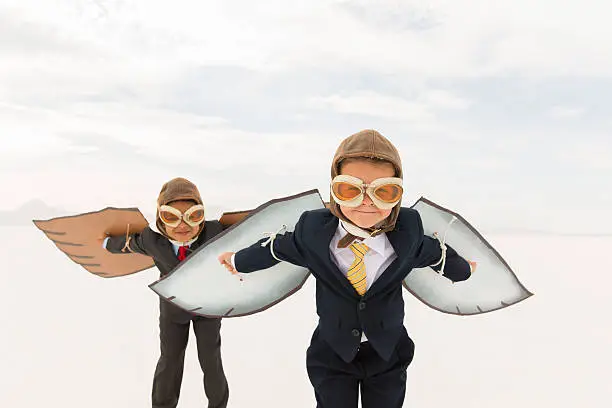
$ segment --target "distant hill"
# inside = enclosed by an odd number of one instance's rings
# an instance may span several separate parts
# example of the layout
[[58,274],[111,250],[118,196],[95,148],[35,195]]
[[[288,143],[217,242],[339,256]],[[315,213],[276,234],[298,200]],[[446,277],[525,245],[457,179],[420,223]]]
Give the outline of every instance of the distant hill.
[[52,207],[48,205],[38,198],[25,203],[16,209],[10,210],[0,211],[0,226],[20,226],[33,225],[32,220],[37,219],[44,220],[60,216],[68,215],[66,211],[60,208]]

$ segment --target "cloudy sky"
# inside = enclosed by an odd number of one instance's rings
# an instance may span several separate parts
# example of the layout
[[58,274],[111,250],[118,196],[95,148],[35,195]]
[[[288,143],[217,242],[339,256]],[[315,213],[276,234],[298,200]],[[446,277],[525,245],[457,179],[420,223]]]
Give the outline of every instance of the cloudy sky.
[[11,210],[34,198],[72,212],[96,210],[106,206],[137,206],[150,213],[162,182],[179,175],[196,181],[207,204],[215,211],[251,208],[270,199],[316,188],[327,198],[329,167],[335,148],[344,137],[364,128],[376,128],[397,145],[403,157],[407,189],[404,202],[409,205],[422,195],[455,210],[483,230],[527,229],[573,233],[612,233],[612,218],[606,212],[612,205],[612,30],[608,20],[612,6],[603,0],[461,0],[364,0],[178,1],[139,0],[0,0],[0,183],[4,192],[0,210]]

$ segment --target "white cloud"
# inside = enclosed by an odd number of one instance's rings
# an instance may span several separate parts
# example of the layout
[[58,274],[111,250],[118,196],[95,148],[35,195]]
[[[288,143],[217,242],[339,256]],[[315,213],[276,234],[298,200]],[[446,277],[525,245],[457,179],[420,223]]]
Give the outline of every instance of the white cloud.
[[[331,139],[328,134],[320,134],[276,132],[271,134],[241,130],[233,127],[223,118],[176,112],[164,109],[140,106],[132,103],[99,103],[75,103],[58,110],[0,105],[0,119],[2,119],[7,142],[0,155],[6,164],[12,161],[20,161],[24,155],[34,158],[31,153],[47,154],[65,152],[72,145],[67,141],[72,134],[77,138],[81,135],[94,135],[101,139],[115,140],[133,146],[135,152],[139,152],[153,159],[157,158],[192,165],[205,164],[207,168],[218,170],[229,169],[239,164],[243,166],[253,165],[264,171],[276,171],[280,162],[285,170],[298,174],[303,172],[308,159],[318,156],[319,148]],[[91,146],[76,146],[81,151],[95,149],[95,143]],[[301,155],[294,156],[297,147]]]
[[359,90],[341,95],[337,94],[320,97],[311,98],[311,106],[320,109],[330,109],[335,112],[346,114],[353,114],[385,118],[420,125],[425,125],[432,129],[440,129],[434,123],[437,111],[442,110],[465,110],[470,106],[470,102],[448,91],[437,89],[427,89],[422,91],[412,100],[402,97],[382,94],[371,90]]
[[[382,73],[389,72],[426,77],[475,77],[486,75],[552,76],[557,75],[599,75],[608,77],[612,71],[611,30],[600,1],[574,2],[511,0],[496,1],[466,0],[460,2],[447,0],[419,1],[408,3],[393,1],[332,2],[323,0],[301,1],[274,1],[254,3],[249,1],[217,2],[182,1],[171,6],[166,2],[135,0],[127,2],[91,2],[85,5],[74,0],[56,2],[12,2],[13,6],[38,24],[52,25],[63,37],[86,43],[98,50],[118,57],[140,59],[144,65],[161,52],[178,67],[187,64],[236,65],[270,72],[308,66],[329,70],[364,69]],[[438,22],[426,30],[380,23],[381,15],[408,19],[428,19]],[[346,5],[365,10],[358,17]],[[100,17],[100,7],[100,3],[107,11]],[[377,12],[373,18],[368,10],[374,8]]]
[[472,168],[485,171],[497,170],[504,169],[508,170],[513,168],[514,162],[507,158],[502,157],[474,156],[468,157],[462,157],[454,161],[454,166],[458,168]]
[[465,110],[471,106],[471,102],[448,91],[439,89],[429,89],[421,97],[424,103],[433,108],[455,110]]
[[409,101],[403,98],[391,96],[383,95],[373,91],[356,91],[347,96],[337,95],[333,95],[324,97],[312,98],[312,105],[322,109],[331,109],[335,112],[373,116],[378,116],[386,118],[402,120],[411,122],[428,121],[434,117],[424,104]]
[[[608,143],[588,141],[577,141],[572,143],[557,151],[556,156],[559,160],[567,164],[574,165],[584,169],[592,169],[598,171],[612,171],[612,145],[608,139]],[[612,172],[607,180],[612,184]],[[603,186],[599,188],[609,189],[609,185]]]
[[43,109],[32,109],[28,107],[4,104],[0,103],[0,123],[2,123],[2,148],[0,151],[0,156],[5,165],[12,160],[23,160],[24,156],[34,159],[37,157],[59,152],[64,151],[68,146],[62,139],[53,134],[47,126],[45,125],[53,121],[56,116],[56,112]]
[[550,109],[548,113],[552,117],[558,119],[574,119],[579,118],[583,116],[585,112],[585,108],[580,107],[560,106],[555,106]]

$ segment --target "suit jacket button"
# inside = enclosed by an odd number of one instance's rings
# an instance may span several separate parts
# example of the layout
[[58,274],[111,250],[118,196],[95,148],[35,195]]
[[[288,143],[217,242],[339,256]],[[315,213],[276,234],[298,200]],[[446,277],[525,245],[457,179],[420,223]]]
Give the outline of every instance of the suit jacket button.
[[360,302],[359,305],[359,310],[364,310],[366,308],[366,304],[364,302]]
[[359,337],[361,334],[359,330],[355,329],[352,330],[352,335],[355,337]]

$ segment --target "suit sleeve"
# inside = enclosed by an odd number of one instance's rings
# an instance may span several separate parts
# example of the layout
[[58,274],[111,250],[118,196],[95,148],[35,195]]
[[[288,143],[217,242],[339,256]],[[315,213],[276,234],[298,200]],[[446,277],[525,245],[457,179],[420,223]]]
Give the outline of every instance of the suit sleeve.
[[108,236],[105,248],[112,253],[137,253],[152,256],[153,249],[155,244],[155,232],[148,227],[147,227],[140,233],[129,234],[129,242],[126,246],[126,235],[118,236]]
[[276,236],[272,243],[275,257],[273,255],[269,244],[261,246],[268,238],[259,240],[254,244],[237,252],[234,257],[234,265],[237,272],[244,273],[248,273],[272,267],[280,262],[277,258],[283,261],[299,266],[308,267],[304,256],[302,235],[303,227],[307,212],[304,212],[296,224],[293,232],[288,232],[284,234]]
[[[418,215],[419,234],[421,235],[421,239],[416,251],[415,258],[415,267],[420,268],[429,266],[439,273],[443,262],[439,262],[442,256],[442,250],[440,246],[440,242],[436,239],[423,234],[422,218]],[[445,243],[446,247],[446,259],[444,267],[443,276],[454,282],[467,280],[471,274],[471,268],[468,262],[463,258],[449,245]]]

